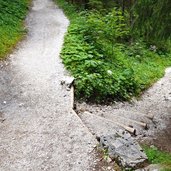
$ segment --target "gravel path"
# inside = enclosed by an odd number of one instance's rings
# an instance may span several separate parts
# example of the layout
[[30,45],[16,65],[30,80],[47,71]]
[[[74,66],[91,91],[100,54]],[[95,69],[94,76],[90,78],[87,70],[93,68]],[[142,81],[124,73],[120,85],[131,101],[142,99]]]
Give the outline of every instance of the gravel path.
[[0,63],[0,170],[5,171],[37,171],[41,170],[52,171],[92,171],[95,155],[93,150],[96,143],[94,138],[83,124],[78,116],[71,112],[70,105],[70,92],[60,84],[61,79],[67,74],[64,69],[59,56],[65,32],[69,23],[61,10],[50,0],[33,0],[33,5],[26,20],[26,25],[29,31],[26,39],[22,42],[11,56],[8,62]]

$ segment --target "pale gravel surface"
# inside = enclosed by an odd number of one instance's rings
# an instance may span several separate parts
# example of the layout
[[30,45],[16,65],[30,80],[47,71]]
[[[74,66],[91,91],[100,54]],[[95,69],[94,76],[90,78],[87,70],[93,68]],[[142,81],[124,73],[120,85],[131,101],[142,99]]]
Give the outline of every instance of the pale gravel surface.
[[66,73],[59,57],[60,52],[66,30],[69,23],[61,10],[50,0],[33,0],[33,5],[26,20],[26,25],[28,29],[28,36],[18,47],[10,57],[9,61],[0,63],[0,171],[38,171],[42,170],[51,171],[92,171],[95,163],[94,147],[96,143],[95,139],[81,121],[79,117],[71,112],[70,105],[71,101],[70,96],[70,91],[67,91],[60,83]]
[[[165,74],[165,76],[157,82],[142,95],[140,99],[136,100],[135,98],[131,103],[125,102],[116,102],[115,104],[111,105],[95,105],[83,103],[78,103],[77,101],[77,107],[78,111],[85,112],[83,111],[88,111],[94,114],[102,114],[104,115],[108,113],[113,114],[118,113],[118,111],[124,111],[129,115],[130,114],[134,112],[138,113],[138,112],[149,115],[153,114],[154,116],[153,123],[152,121],[149,125],[149,130],[144,130],[141,136],[138,136],[139,139],[143,141],[153,143],[166,150],[171,152],[171,68],[167,68]],[[121,113],[120,115],[122,116],[122,112]]]

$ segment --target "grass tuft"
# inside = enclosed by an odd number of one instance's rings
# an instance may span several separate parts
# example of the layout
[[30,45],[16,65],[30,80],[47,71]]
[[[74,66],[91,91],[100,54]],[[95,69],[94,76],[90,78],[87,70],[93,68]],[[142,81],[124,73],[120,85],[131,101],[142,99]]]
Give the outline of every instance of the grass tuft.
[[164,152],[157,149],[157,147],[150,147],[146,146],[143,148],[149,160],[152,164],[161,164],[163,166],[163,170],[161,171],[171,171],[171,154],[169,153]]
[[9,52],[13,49],[18,41],[21,40],[21,39],[26,32],[23,22],[25,18],[27,13],[30,0],[0,0],[0,60],[4,59]]

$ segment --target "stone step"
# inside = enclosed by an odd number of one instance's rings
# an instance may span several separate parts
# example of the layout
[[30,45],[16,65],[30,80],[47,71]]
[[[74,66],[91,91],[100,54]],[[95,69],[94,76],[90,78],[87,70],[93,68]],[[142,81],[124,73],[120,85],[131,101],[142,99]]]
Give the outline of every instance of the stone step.
[[107,135],[114,134],[122,130],[126,130],[131,133],[134,134],[135,134],[136,130],[135,129],[125,125],[112,121],[103,117],[98,116],[90,113],[89,112],[85,112],[79,115],[83,122],[89,129],[92,133],[99,137],[103,135]]
[[123,117],[121,114],[121,116],[119,115],[115,115],[110,113],[106,113],[102,114],[97,113],[98,116],[103,117],[106,119],[113,121],[126,126],[129,127],[135,128],[136,130],[136,134],[142,134],[143,130],[146,129],[147,129],[147,123],[142,122],[135,120]]
[[113,114],[117,116],[121,116],[129,119],[135,120],[141,122],[147,123],[147,124],[152,122],[152,120],[154,116],[151,114],[147,115],[149,114],[145,114],[138,111],[134,111],[130,110],[126,111],[128,110],[119,109],[115,109],[112,111],[112,115]]
[[109,118],[105,118],[88,112],[83,112],[85,113],[80,113],[79,115],[82,121],[87,127],[93,135],[96,135],[96,137],[99,142],[99,147],[102,148],[107,149],[110,158],[115,160],[121,167],[126,168],[138,168],[143,166],[146,162],[147,158],[142,149],[136,141],[128,132],[128,130],[134,129],[125,125],[116,122],[116,120],[112,120],[112,122]]

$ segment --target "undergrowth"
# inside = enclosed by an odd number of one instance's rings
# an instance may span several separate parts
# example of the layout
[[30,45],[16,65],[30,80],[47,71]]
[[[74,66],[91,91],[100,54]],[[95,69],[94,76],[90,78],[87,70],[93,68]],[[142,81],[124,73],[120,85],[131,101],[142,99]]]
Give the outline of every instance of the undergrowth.
[[5,58],[6,56],[12,49],[16,44],[22,37],[26,31],[24,28],[23,21],[25,18],[28,8],[30,0],[0,0],[0,60]]
[[127,28],[125,20],[118,9],[114,9],[108,12],[104,11],[86,11],[63,0],[56,0],[58,4],[64,11],[70,21],[68,32],[65,37],[64,46],[61,53],[61,57],[65,66],[71,73],[75,77],[76,95],[77,98],[97,102],[105,102],[108,100],[128,100],[133,96],[137,96],[150,86],[164,74],[164,70],[167,66],[171,65],[170,54],[165,52],[159,51],[156,46],[148,45],[140,38],[134,39],[131,43],[128,41],[131,33],[131,31]]
[[160,165],[164,168],[163,169],[162,171],[171,171],[171,154],[169,153],[163,152],[159,150],[155,147],[151,147],[145,146],[144,149],[145,153],[146,153],[149,160],[152,164],[162,164]]

